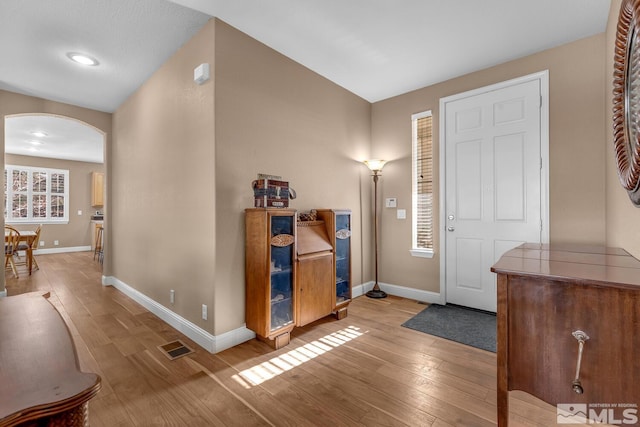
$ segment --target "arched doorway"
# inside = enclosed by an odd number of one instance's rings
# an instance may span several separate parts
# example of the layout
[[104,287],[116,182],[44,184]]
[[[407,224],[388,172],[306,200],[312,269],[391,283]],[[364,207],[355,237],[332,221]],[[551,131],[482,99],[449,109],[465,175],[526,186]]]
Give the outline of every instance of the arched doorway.
[[93,126],[74,118],[51,114],[16,114],[4,116],[5,164],[5,195],[4,199],[5,221],[19,229],[35,228],[39,224],[43,224],[39,253],[52,253],[91,250],[94,244],[96,224],[101,223],[104,210],[104,202],[96,203],[93,186],[96,174],[104,179],[106,134]]

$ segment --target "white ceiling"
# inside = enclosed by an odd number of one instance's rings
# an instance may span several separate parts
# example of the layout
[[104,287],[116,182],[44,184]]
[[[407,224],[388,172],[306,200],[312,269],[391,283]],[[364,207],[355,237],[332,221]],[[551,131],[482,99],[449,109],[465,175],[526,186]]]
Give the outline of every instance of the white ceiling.
[[[111,113],[211,17],[215,16],[370,102],[374,102],[605,31],[611,0],[237,0],[1,0],[0,8],[0,89],[31,95]],[[100,61],[99,67],[82,67],[69,61],[65,54],[72,51],[89,53]]]
[[592,35],[605,31],[611,0],[303,0],[170,0],[219,18],[370,102],[378,101]]
[[[76,120],[59,116],[45,115],[17,115],[5,117],[5,152],[13,154],[99,163],[104,163],[104,135],[96,129]],[[33,132],[44,132],[45,136],[36,136]]]
[[[208,21],[209,16],[164,0],[1,0],[0,8],[0,88],[98,110],[112,112],[178,49]],[[70,51],[90,54],[101,62],[97,67],[81,66],[70,61],[65,55]]]

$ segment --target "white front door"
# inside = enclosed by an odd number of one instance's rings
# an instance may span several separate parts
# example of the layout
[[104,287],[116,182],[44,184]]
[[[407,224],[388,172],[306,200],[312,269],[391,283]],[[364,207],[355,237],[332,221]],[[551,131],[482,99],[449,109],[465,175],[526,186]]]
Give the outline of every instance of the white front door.
[[444,177],[445,198],[444,217],[446,302],[496,312],[496,279],[490,268],[504,252],[524,242],[541,242],[541,234],[545,193],[543,189],[541,145],[541,80],[537,78],[476,91],[467,97],[463,94],[443,100],[445,166]]

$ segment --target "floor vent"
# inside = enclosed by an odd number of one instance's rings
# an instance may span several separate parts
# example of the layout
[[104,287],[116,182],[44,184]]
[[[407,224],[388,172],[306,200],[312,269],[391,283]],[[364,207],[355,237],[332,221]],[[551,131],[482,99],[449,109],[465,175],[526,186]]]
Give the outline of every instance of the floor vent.
[[157,346],[170,360],[174,360],[178,358],[194,352],[191,348],[187,347],[182,341],[176,340],[163,345]]

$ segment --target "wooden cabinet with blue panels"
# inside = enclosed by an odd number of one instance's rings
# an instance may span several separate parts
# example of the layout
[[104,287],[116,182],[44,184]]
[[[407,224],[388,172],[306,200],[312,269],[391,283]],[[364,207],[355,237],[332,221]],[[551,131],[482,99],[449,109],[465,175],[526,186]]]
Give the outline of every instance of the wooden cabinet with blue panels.
[[317,209],[318,217],[325,221],[330,240],[334,250],[334,265],[333,272],[334,278],[333,282],[335,286],[333,292],[334,299],[333,303],[335,315],[339,320],[347,316],[347,307],[351,300],[352,281],[351,276],[351,211],[344,209]]
[[246,286],[245,295],[246,305],[245,319],[247,327],[255,332],[258,338],[275,348],[279,348],[288,344],[290,339],[290,332],[295,324],[295,297],[294,293],[295,271],[296,211],[289,209],[267,208],[245,209],[245,276]]

